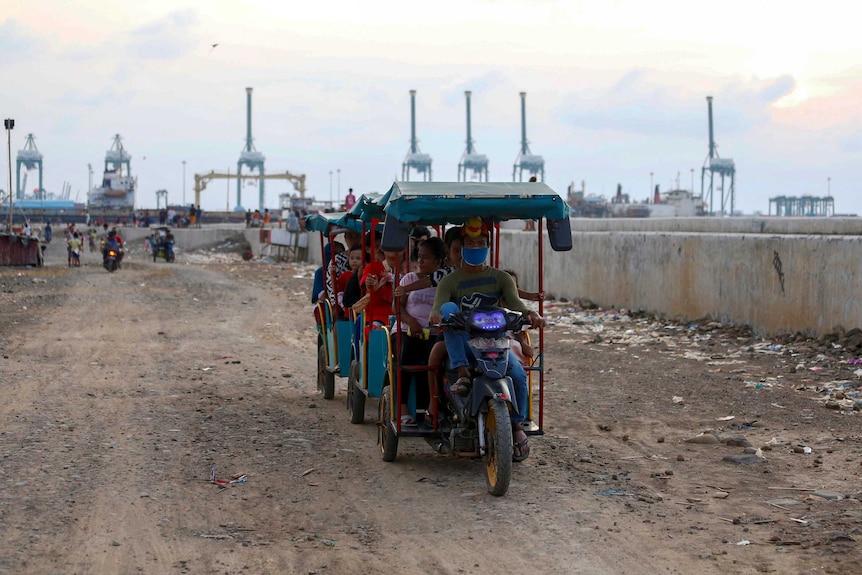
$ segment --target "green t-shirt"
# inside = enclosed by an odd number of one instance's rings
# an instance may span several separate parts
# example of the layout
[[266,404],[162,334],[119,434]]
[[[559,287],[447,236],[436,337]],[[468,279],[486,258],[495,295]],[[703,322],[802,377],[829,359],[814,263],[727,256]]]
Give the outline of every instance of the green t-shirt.
[[526,314],[530,311],[520,298],[514,281],[509,274],[495,268],[489,267],[478,273],[468,273],[461,269],[454,271],[440,280],[437,289],[431,315],[440,314],[441,306],[445,303],[451,301],[460,305],[462,297],[468,297],[475,293],[497,297],[502,299],[502,303],[506,308]]

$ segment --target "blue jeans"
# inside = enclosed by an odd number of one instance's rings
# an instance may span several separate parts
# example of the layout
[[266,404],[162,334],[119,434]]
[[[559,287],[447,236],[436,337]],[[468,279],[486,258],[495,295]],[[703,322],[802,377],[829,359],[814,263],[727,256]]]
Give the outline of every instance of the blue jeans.
[[[527,377],[526,372],[518,359],[509,350],[507,374],[512,380],[518,410],[511,413],[511,420],[513,424],[522,423],[526,417],[528,394]],[[467,332],[461,330],[443,329],[443,335],[451,367],[455,369],[475,363],[475,358],[468,345],[469,336]]]

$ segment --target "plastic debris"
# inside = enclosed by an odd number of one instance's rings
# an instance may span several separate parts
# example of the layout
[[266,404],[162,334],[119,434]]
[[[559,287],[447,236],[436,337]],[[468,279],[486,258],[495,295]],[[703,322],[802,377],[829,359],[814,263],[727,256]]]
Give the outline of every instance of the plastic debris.
[[770,389],[776,385],[772,382],[762,382],[748,381],[744,383],[746,388],[761,389]]
[[624,491],[612,489],[607,489],[600,491],[595,491],[593,494],[598,495],[624,496],[628,494]]
[[217,479],[217,468],[214,464],[211,469],[209,482],[216,485],[222,489],[234,484],[247,483],[247,474],[237,474],[232,476],[230,480],[222,479]]
[[742,540],[738,542],[735,544],[738,546],[746,546],[751,544],[752,543],[748,540]]
[[735,419],[735,416],[731,415],[730,416],[720,417],[715,420],[717,421],[729,421]]

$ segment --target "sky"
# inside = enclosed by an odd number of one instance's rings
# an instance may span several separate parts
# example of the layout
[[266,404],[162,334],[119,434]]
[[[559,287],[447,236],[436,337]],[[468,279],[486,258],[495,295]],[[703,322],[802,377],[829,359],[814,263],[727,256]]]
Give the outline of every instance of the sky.
[[[14,189],[15,156],[31,132],[44,159],[44,189],[58,193],[68,181],[72,199],[85,202],[91,164],[97,182],[115,133],[121,135],[138,183],[137,207],[155,208],[155,190],[166,189],[172,204],[193,202],[194,173],[235,171],[246,137],[246,87],[253,87],[252,126],[255,148],[266,156],[266,173],[306,174],[308,194],[320,200],[342,200],[350,186],[357,192],[385,191],[400,174],[410,143],[410,89],[416,90],[416,129],[421,151],[432,156],[434,181],[455,181],[466,138],[465,90],[470,90],[474,150],[489,157],[490,181],[510,181],[521,143],[520,91],[526,92],[527,136],[531,153],[545,157],[545,182],[564,196],[570,183],[590,194],[613,195],[618,184],[634,199],[647,199],[652,186],[701,190],[701,169],[709,153],[707,96],[713,96],[714,132],[720,158],[733,158],[736,169],[735,210],[768,214],[770,197],[832,194],[836,213],[859,213],[857,176],[862,158],[862,37],[844,2],[758,1],[691,2],[687,1],[437,0],[423,3],[385,0],[296,2],[240,0],[118,2],[95,0],[0,0],[0,116],[16,120],[11,139]],[[236,183],[216,179],[201,194],[204,211],[237,206]],[[276,208],[280,194],[294,192],[288,181],[267,181],[265,207]],[[258,208],[258,186],[246,181],[240,203]],[[37,171],[29,173],[27,191],[36,187]],[[8,188],[8,172],[4,165],[0,189]],[[719,190],[712,201],[720,209]]]

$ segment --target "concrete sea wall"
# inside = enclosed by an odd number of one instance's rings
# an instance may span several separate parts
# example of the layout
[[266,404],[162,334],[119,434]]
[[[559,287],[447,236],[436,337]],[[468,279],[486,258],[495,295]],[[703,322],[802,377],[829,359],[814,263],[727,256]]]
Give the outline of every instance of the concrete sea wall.
[[[573,251],[558,253],[545,244],[545,293],[558,298],[589,300],[600,306],[644,311],[663,317],[686,320],[710,317],[729,324],[749,325],[762,336],[801,331],[814,336],[862,326],[862,274],[862,218],[652,218],[648,219],[572,219]],[[534,272],[538,251],[536,234],[521,231],[521,222],[506,222],[501,237],[501,268],[517,271],[522,289],[537,291],[538,282]],[[178,247],[184,251],[210,245],[242,232],[256,255],[260,253],[259,230],[225,224],[193,230],[175,230]],[[308,261],[320,262],[319,234],[313,233],[309,239]],[[139,241],[148,234],[148,229],[126,229],[122,231],[127,240]]]
[[[574,250],[557,254],[545,246],[545,292],[556,297],[585,298],[603,307],[620,307],[683,320],[711,317],[726,323],[748,325],[765,336],[798,331],[816,335],[862,326],[862,302],[860,298],[860,262],[862,258],[862,235],[862,220],[851,218],[834,219],[820,218],[679,218],[662,220],[572,220]],[[501,266],[518,272],[522,288],[533,292],[539,287],[532,271],[538,253],[535,235],[509,229],[501,235]]]

